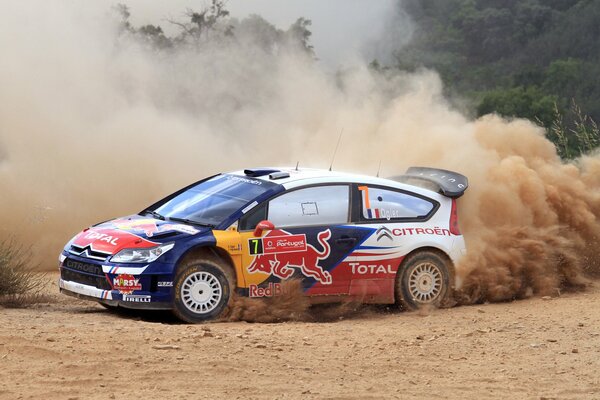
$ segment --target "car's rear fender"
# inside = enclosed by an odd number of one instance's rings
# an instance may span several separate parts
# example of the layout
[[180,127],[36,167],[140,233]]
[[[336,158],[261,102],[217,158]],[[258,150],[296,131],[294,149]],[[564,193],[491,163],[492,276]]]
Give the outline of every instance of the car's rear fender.
[[448,271],[450,275],[451,288],[457,287],[455,268],[456,263],[447,251],[440,246],[435,245],[431,246],[426,245],[424,246],[420,246],[412,250],[404,256],[402,261],[398,269],[397,274],[402,274],[405,266],[405,261],[407,260],[414,254],[425,251],[435,252],[447,260]]
[[426,245],[424,246],[420,246],[414,249],[405,255],[402,262],[399,267],[397,273],[401,274],[404,268],[405,260],[409,259],[411,255],[421,252],[428,251],[433,252],[438,254],[442,257],[447,260],[447,263],[451,279],[451,282],[454,282],[455,270],[455,264],[449,254],[442,248],[438,246],[430,246]]

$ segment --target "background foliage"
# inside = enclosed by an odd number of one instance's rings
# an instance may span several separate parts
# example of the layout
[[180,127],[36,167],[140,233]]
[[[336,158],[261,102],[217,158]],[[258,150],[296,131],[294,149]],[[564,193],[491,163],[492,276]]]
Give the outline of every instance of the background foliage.
[[478,116],[495,112],[505,116],[529,118],[547,128],[550,137],[559,147],[562,156],[572,158],[597,143],[597,127],[594,122],[600,119],[600,14],[600,1],[586,0],[405,0],[400,4],[415,21],[416,30],[410,44],[396,52],[394,68],[404,70],[425,67],[439,71],[450,95],[466,97],[471,110]]

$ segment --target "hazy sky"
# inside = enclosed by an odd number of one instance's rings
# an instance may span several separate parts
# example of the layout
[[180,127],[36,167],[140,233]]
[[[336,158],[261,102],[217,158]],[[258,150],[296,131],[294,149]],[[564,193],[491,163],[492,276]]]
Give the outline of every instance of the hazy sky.
[[[242,18],[251,14],[258,14],[277,26],[285,29],[301,16],[313,21],[311,29],[313,33],[311,40],[319,59],[329,66],[336,66],[341,63],[351,62],[355,57],[360,56],[368,61],[374,57],[385,58],[390,49],[397,48],[408,39],[410,28],[409,23],[398,15],[397,0],[285,0],[228,0],[225,5],[233,17]],[[150,23],[159,24],[166,28],[169,24],[164,19],[183,19],[185,10],[190,9],[199,10],[210,3],[206,0],[172,0],[165,2],[142,0],[122,0],[131,7],[133,21],[136,25]]]

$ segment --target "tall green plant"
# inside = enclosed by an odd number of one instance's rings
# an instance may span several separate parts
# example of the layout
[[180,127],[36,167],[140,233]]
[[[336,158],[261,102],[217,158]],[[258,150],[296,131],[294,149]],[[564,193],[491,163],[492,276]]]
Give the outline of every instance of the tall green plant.
[[552,123],[548,131],[548,137],[554,143],[561,158],[568,160],[576,158],[584,154],[589,153],[597,148],[600,144],[600,131],[596,122],[590,117],[583,113],[576,101],[572,100],[570,112],[572,119],[571,125],[565,125],[563,115],[556,104],[554,106],[554,114]]

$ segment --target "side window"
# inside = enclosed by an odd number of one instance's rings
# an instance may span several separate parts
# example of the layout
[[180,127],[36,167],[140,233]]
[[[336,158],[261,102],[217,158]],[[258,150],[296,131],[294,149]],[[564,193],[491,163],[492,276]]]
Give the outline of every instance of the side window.
[[435,206],[433,202],[410,194],[398,191],[368,186],[358,186],[362,201],[362,219],[367,220],[388,219],[386,220],[424,218],[432,211]]
[[246,215],[241,218],[238,229],[243,231],[246,230],[251,230],[255,229],[258,223],[263,220],[267,220],[267,210],[266,203],[264,203],[249,211]]
[[268,212],[268,218],[277,227],[343,224],[348,222],[349,198],[349,186],[345,185],[337,185],[333,186],[318,186],[295,190],[284,194],[274,199],[269,203]]

